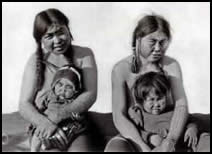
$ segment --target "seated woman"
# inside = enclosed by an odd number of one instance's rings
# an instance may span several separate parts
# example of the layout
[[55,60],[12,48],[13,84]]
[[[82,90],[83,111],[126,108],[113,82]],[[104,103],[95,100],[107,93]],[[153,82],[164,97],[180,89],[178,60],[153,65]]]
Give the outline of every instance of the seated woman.
[[[19,106],[21,115],[36,127],[34,134],[41,140],[46,139],[55,134],[58,144],[65,146],[69,140],[62,129],[57,125],[63,120],[71,117],[74,112],[79,114],[87,112],[90,107],[92,106],[96,99],[97,93],[97,70],[94,56],[91,50],[87,48],[72,45],[72,36],[68,27],[69,21],[67,17],[63,13],[56,9],[47,9],[37,14],[34,23],[33,35],[37,45],[37,50],[30,58],[27,64],[24,72],[21,93]],[[79,69],[82,76],[81,80],[82,82],[82,90],[78,97],[74,99],[72,103],[67,103],[60,107],[52,105],[47,116],[41,113],[38,109],[36,105],[45,92],[50,89],[52,81],[56,71],[64,65],[72,65]],[[92,151],[96,148],[94,144],[93,146],[90,137],[85,131],[75,139],[66,151]],[[60,151],[60,149],[56,148],[52,151]]]
[[174,108],[174,112],[172,117],[170,126],[169,131],[166,137],[159,146],[157,146],[155,150],[163,152],[170,152],[174,151],[177,142],[182,133],[188,118],[188,105],[186,95],[184,89],[182,77],[181,68],[179,64],[176,60],[164,55],[167,49],[171,40],[171,35],[169,23],[162,17],[157,15],[146,15],[139,21],[133,33],[132,46],[133,54],[117,63],[114,67],[112,73],[112,99],[113,119],[116,127],[120,133],[120,135],[111,139],[106,147],[105,151],[152,151],[142,138],[139,132],[133,122],[129,119],[128,114],[128,109],[133,105],[135,101],[132,96],[131,89],[134,83],[139,76],[145,73],[153,71],[153,72],[164,71],[168,76],[171,87],[170,101]]

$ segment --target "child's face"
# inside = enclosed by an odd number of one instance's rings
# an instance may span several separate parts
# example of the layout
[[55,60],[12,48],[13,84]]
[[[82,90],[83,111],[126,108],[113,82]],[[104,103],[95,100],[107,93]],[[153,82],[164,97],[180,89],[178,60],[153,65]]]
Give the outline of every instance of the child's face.
[[166,96],[160,96],[156,94],[155,89],[152,89],[149,93],[146,98],[146,100],[144,100],[143,105],[144,110],[148,113],[157,115],[164,111],[164,110],[166,106]]
[[56,85],[55,83],[54,91],[57,97],[58,95],[60,99],[68,99],[72,97],[76,92],[76,90],[74,84],[69,80],[65,78],[62,78],[58,81],[57,81]]

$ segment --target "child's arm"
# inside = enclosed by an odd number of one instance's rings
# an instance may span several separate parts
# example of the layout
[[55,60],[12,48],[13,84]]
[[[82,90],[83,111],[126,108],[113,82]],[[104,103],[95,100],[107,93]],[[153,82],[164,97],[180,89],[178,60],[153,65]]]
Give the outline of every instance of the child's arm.
[[41,96],[38,100],[38,104],[37,102],[36,106],[40,112],[44,112],[47,108],[48,102],[49,92],[46,92],[42,95],[44,96]]
[[134,122],[137,127],[142,128],[143,128],[143,124],[142,113],[141,109],[137,106],[131,106],[128,110],[128,115],[133,122]]

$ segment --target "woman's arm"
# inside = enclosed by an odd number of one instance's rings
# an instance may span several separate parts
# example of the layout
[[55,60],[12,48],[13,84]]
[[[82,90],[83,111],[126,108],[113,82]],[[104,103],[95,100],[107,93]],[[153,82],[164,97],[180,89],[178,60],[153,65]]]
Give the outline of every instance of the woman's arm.
[[35,107],[34,102],[36,95],[37,91],[36,93],[36,55],[33,55],[29,60],[27,64],[26,65],[23,76],[22,83],[20,98],[19,105],[19,110],[21,115],[27,120],[32,123],[36,125],[39,125],[41,121],[46,121],[47,119],[44,115],[40,114]]
[[[169,72],[169,73],[171,85],[171,90],[172,94],[175,104],[174,113],[172,118],[169,132],[167,137],[164,142],[171,143],[171,141],[174,145],[178,140],[179,138],[182,134],[184,128],[187,121],[188,115],[188,105],[187,100],[184,89],[183,85],[182,74],[180,66],[176,60],[173,64],[172,62]],[[163,145],[167,145],[169,144],[165,144]]]
[[125,69],[126,71],[126,68],[119,68],[120,64],[119,66],[115,66],[112,72],[112,103],[113,117],[114,123],[117,129],[118,129],[122,136],[131,140],[137,144],[142,150],[143,151],[150,151],[150,149],[145,143],[141,137],[137,129],[133,123],[127,118],[127,110],[126,87],[124,79],[124,74],[121,72]]
[[20,113],[23,117],[24,118],[35,125],[36,125],[37,129],[36,128],[35,134],[40,138],[44,137],[48,137],[56,130],[57,126],[51,122],[48,118],[43,115],[39,113],[35,106],[34,101],[37,93],[36,88],[36,57],[34,54],[29,60],[25,68],[22,84],[21,91],[19,106],[19,109]]
[[87,49],[88,55],[83,58],[82,67],[82,77],[83,91],[72,103],[66,104],[60,108],[59,109],[57,112],[57,116],[53,116],[56,114],[49,115],[49,118],[53,121],[57,123],[64,119],[68,118],[68,117],[72,116],[72,112],[83,113],[88,111],[88,110],[93,104],[96,100],[97,94],[97,69],[95,59],[93,54],[92,51],[88,50]]

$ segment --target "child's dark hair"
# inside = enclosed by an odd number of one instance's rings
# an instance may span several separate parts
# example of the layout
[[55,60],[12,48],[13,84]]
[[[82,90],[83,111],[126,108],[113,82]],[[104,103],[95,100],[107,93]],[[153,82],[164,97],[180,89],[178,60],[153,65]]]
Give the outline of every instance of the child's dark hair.
[[154,72],[150,72],[140,76],[136,81],[134,84],[133,88],[133,92],[136,100],[140,101],[138,102],[143,102],[146,98],[151,90],[154,88],[157,95],[161,96],[165,96],[168,97],[168,93],[170,90],[170,83],[168,79],[163,73]]
[[131,69],[133,73],[138,73],[139,69],[141,66],[141,62],[140,62],[138,54],[136,50],[136,39],[140,37],[140,38],[145,37],[145,36],[158,30],[160,30],[166,34],[169,40],[171,39],[170,25],[169,24],[167,20],[166,20],[162,17],[158,15],[152,14],[154,15],[147,15],[140,20],[139,21],[133,33],[132,39],[132,43],[133,57],[132,62]]
[[[36,67],[37,81],[37,88],[39,91],[42,87],[44,80],[44,74],[45,66],[42,62],[43,58],[43,54],[41,46],[41,40],[43,36],[46,32],[49,26],[51,26],[53,23],[61,25],[64,25],[68,27],[69,23],[69,21],[67,17],[60,11],[56,9],[52,8],[53,9],[48,9],[41,12],[36,15],[34,22],[33,35],[37,45],[36,56]],[[65,53],[67,57],[71,58],[71,52],[67,52]],[[72,40],[73,40],[73,38],[71,33],[70,30],[69,33]],[[69,50],[73,48],[70,45],[69,49],[70,48]],[[69,30],[69,27],[68,29]]]

